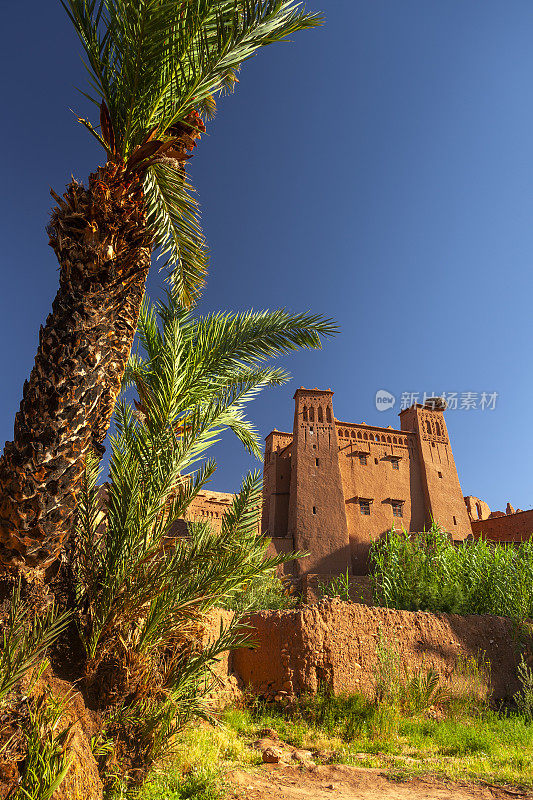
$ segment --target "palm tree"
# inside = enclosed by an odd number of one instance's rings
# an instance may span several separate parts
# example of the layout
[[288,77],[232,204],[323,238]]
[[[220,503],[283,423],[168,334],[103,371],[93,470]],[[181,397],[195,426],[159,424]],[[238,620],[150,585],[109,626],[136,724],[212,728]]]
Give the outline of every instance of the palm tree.
[[[116,410],[116,429],[111,441],[111,458],[105,515],[97,482],[99,466],[89,459],[72,550],[76,592],[76,615],[87,658],[84,679],[93,701],[103,710],[137,720],[134,740],[154,745],[154,735],[168,739],[173,729],[201,710],[206,669],[221,652],[241,642],[243,633],[232,624],[209,644],[201,646],[196,635],[206,611],[229,603],[254,581],[263,582],[287,556],[265,557],[269,541],[257,534],[261,487],[257,476],[248,476],[223,517],[219,532],[204,522],[188,523],[188,536],[177,535],[175,520],[185,517],[190,504],[210,479],[216,466],[206,455],[225,429],[232,430],[251,454],[261,455],[259,435],[245,414],[248,403],[264,388],[285,383],[288,374],[270,364],[272,358],[302,347],[319,348],[321,337],[336,331],[331,321],[309,314],[295,315],[282,310],[234,314],[218,313],[198,318],[180,305],[172,291],[166,302],[142,307],[139,322],[139,352],[131,356],[123,384],[136,394],[132,403],[120,398]],[[110,679],[119,673],[124,677],[123,665],[128,664],[127,679]]]
[[107,162],[90,175],[87,187],[73,180],[62,197],[52,192],[56,201],[48,231],[60,265],[60,286],[44,328],[40,332],[37,356],[15,422],[14,441],[7,443],[0,463],[0,560],[7,568],[44,567],[55,561],[70,527],[88,450],[101,451],[134,337],[153,249],[168,263],[170,278],[184,305],[194,303],[206,275],[208,256],[199,221],[197,204],[184,167],[215,109],[215,97],[233,88],[240,65],[262,47],[320,23],[317,15],[308,14],[293,0],[61,0],[83,45],[90,82],[87,96],[99,108],[99,128],[86,119],[79,120],[104,149]]

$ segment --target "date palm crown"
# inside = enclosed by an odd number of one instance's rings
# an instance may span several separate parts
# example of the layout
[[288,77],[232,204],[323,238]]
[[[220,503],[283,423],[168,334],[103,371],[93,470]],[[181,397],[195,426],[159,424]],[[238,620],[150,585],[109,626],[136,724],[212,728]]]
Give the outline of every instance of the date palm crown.
[[184,168],[216,107],[216,97],[234,89],[240,65],[264,46],[285,39],[296,31],[318,25],[322,21],[317,14],[306,13],[300,2],[292,0],[61,0],[83,45],[90,89],[83,94],[99,108],[100,126],[86,119],[79,119],[106,151],[108,160],[123,167],[125,181],[141,180],[148,224],[153,243],[170,268],[172,279],[185,306],[194,301],[204,283],[208,262],[208,253],[200,225],[198,203]]

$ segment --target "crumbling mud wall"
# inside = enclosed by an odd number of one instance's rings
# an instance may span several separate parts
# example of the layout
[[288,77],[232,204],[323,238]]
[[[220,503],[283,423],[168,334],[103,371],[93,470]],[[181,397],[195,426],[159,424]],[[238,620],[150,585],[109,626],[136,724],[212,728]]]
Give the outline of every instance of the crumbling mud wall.
[[332,599],[291,611],[267,611],[250,615],[246,622],[254,627],[253,638],[258,647],[238,650],[232,654],[232,668],[245,686],[266,699],[316,692],[320,685],[334,692],[361,692],[369,696],[374,694],[377,662],[377,646],[380,639],[398,651],[403,665],[410,672],[432,667],[448,682],[452,681],[459,661],[472,657],[484,659],[490,668],[490,691],[495,699],[510,698],[519,688],[516,669],[520,654],[531,645],[530,636],[508,618],[472,615],[464,616],[401,611],[366,606]]
[[[215,710],[220,710],[226,706],[238,701],[242,698],[242,683],[234,672],[233,665],[234,652],[224,651],[209,670],[210,676],[211,690],[208,695],[209,705]],[[230,626],[234,615],[232,611],[213,609],[205,617],[202,623],[201,640],[201,646],[205,647],[214,642],[220,634],[221,626],[226,629]]]

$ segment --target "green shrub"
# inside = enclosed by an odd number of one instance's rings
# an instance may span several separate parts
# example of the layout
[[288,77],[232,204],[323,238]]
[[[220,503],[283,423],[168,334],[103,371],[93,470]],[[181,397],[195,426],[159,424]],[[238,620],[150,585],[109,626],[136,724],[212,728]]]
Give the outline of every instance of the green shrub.
[[533,670],[527,664],[522,654],[518,667],[518,675],[521,686],[520,691],[513,696],[518,710],[527,722],[533,722]]
[[[63,723],[62,717],[66,700],[61,702],[52,697],[32,697],[33,690],[49,664],[47,653],[49,649],[66,630],[73,616],[67,611],[58,615],[53,605],[44,612],[36,615],[33,605],[21,597],[21,580],[13,588],[7,613],[3,616],[0,637],[0,704],[5,722],[12,714],[20,731],[20,744],[25,757],[19,763],[20,778],[18,785],[9,796],[17,800],[49,800],[64,778],[71,763],[65,752],[71,729]],[[17,734],[3,744],[8,753],[11,742],[17,748]],[[24,677],[28,679],[23,692],[15,691]]]
[[267,572],[256,577],[223,603],[224,608],[243,614],[264,610],[288,610],[296,607],[299,601],[299,597],[288,583],[279,578],[275,572]]
[[440,675],[432,668],[424,670],[420,670],[408,676],[405,685],[405,690],[402,698],[404,707],[408,713],[418,714],[426,711],[432,707],[442,707],[448,704],[450,700],[450,692],[443,684]]
[[35,702],[28,702],[28,714],[21,726],[26,750],[26,754],[19,784],[15,794],[16,800],[50,800],[64,779],[70,767],[71,759],[66,752],[72,726],[65,725],[62,719],[67,698],[60,701],[52,697],[42,697]]
[[382,538],[373,543],[371,550],[373,594],[376,604],[396,609],[419,610],[465,614],[489,614],[505,616],[520,620],[533,616],[533,542],[527,540],[518,547],[488,543],[482,540],[454,545],[449,536],[434,524],[429,531],[411,536],[404,531],[391,530]]
[[70,611],[57,615],[53,607],[43,614],[36,615],[33,609],[21,599],[21,586],[20,582],[13,587],[9,608],[9,612],[2,626],[0,638],[0,706],[4,703],[12,690],[25,674],[32,670],[43,671],[48,663],[46,657],[47,651],[67,628],[72,616]]
[[351,601],[351,587],[349,571],[347,568],[346,572],[334,577],[327,581],[318,581],[318,590],[320,599],[337,597],[347,602]]

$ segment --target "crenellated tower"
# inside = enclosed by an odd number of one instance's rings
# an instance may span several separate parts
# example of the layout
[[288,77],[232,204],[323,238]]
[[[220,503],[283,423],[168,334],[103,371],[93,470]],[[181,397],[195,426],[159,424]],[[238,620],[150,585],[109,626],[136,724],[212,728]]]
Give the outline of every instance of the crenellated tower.
[[434,519],[457,540],[464,539],[471,533],[471,525],[461,488],[444,417],[445,403],[441,398],[429,398],[424,405],[416,404],[400,413],[401,429],[405,431],[412,431],[416,437],[421,469],[421,479],[425,502],[425,523],[427,528]]
[[292,434],[274,430],[266,438],[263,474],[263,492],[262,533],[267,535],[271,538],[285,538],[289,536],[288,529],[289,501],[291,481],[292,443]]
[[288,514],[288,532],[292,536],[295,549],[311,553],[308,557],[299,560],[296,564],[296,572],[301,575],[312,573],[337,574],[351,568],[350,544],[347,526],[344,495],[339,465],[339,447],[332,402],[333,391],[329,390],[309,390],[302,387],[294,394],[295,406],[292,445],[292,460],[290,494]]

